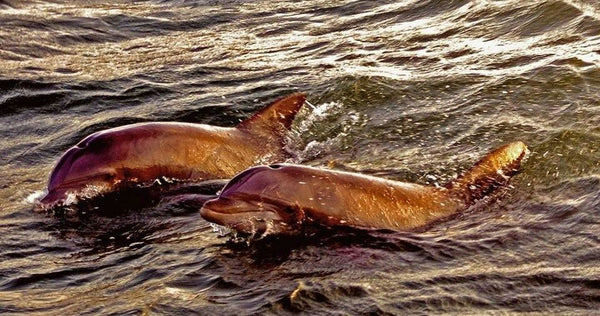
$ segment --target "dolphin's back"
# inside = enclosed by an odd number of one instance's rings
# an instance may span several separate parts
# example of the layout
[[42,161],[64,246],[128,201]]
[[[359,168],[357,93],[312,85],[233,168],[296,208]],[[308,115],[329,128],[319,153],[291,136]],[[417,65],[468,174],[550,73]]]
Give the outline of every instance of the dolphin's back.
[[[405,230],[417,228],[450,215],[473,204],[473,202],[489,194],[498,187],[506,184],[512,175],[516,174],[528,150],[523,142],[514,142],[503,146],[487,154],[462,176],[442,188],[388,180],[364,175],[335,171],[318,171],[312,168],[300,166],[288,167],[306,171],[298,174],[304,174],[308,183],[314,177],[326,179],[325,183],[336,184],[328,186],[319,186],[321,190],[313,193],[315,197],[330,201],[323,207],[313,207],[312,215],[327,224],[339,224],[362,227],[369,227]],[[332,200],[331,195],[337,198]]]
[[[273,193],[263,189],[253,190],[262,195],[276,195],[275,199],[286,200],[290,206],[298,208],[312,220],[327,225],[346,225],[359,227],[407,230],[416,228],[438,219],[452,214],[462,206],[462,202],[449,195],[446,189],[396,181],[361,174],[296,165],[282,165],[274,170],[263,169],[266,174],[262,177],[261,182],[269,184],[276,181],[278,188]],[[243,177],[229,188],[233,190],[246,184]]]

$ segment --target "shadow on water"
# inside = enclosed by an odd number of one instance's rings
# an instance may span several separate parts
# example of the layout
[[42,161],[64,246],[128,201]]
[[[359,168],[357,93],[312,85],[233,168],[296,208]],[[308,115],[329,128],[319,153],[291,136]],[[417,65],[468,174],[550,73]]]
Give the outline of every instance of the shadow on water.
[[44,228],[60,238],[73,241],[86,250],[87,255],[98,252],[126,247],[138,246],[145,243],[160,242],[180,233],[182,228],[189,225],[191,221],[203,221],[199,216],[198,212],[205,201],[215,197],[217,192],[226,184],[227,180],[212,180],[196,183],[169,183],[164,180],[162,184],[157,182],[147,187],[136,186],[90,198],[84,198],[71,205],[55,207],[49,211],[55,220]]
[[305,225],[297,233],[285,235],[269,235],[256,238],[244,236],[231,237],[220,245],[227,250],[250,259],[258,266],[270,265],[275,266],[288,260],[292,252],[302,251],[312,247],[325,247],[329,249],[338,249],[350,247],[378,249],[388,251],[402,251],[415,252],[423,249],[408,238],[404,239],[399,234],[392,231],[380,230],[366,230],[348,227],[328,227],[316,225]]

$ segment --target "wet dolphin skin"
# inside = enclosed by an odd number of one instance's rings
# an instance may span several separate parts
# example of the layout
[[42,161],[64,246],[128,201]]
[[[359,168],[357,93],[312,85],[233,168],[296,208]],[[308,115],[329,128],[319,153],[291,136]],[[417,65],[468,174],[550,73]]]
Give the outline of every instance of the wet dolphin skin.
[[293,119],[304,102],[305,94],[297,93],[278,100],[243,122],[236,127],[230,128],[198,124],[171,122],[162,122],[134,124],[101,131],[90,135],[64,153],[52,171],[48,185],[48,193],[41,201],[41,206],[50,206],[63,203],[69,194],[77,194],[89,188],[103,192],[114,190],[120,186],[133,183],[146,183],[162,177],[181,180],[201,180],[230,178],[240,171],[257,164],[279,162],[286,154],[283,148],[283,138],[290,127]]
[[407,230],[418,228],[467,208],[479,199],[489,194],[496,188],[507,183],[511,176],[517,172],[528,149],[523,142],[513,142],[497,149],[488,154],[463,175],[443,187],[437,187],[406,183],[353,173],[321,169],[296,165],[279,165],[254,167],[239,174],[227,184],[218,197],[205,203],[201,210],[202,217],[209,221],[243,232],[251,233],[263,231],[279,233],[291,230],[306,222],[314,222],[325,225],[341,225],[368,228]]

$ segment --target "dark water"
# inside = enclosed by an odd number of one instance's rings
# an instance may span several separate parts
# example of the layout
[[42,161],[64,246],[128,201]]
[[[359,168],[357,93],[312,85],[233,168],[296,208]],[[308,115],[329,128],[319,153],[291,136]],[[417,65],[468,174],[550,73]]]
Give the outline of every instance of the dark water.
[[[116,1],[102,4],[91,1],[5,1],[0,1],[0,161],[0,313],[97,314],[283,314],[300,312],[323,314],[452,314],[515,313],[596,314],[600,305],[600,6],[595,0],[549,1],[174,1]],[[112,209],[109,216],[89,212],[75,219],[33,212],[34,201],[43,193],[49,172],[63,151],[91,132],[139,121],[186,121],[232,126],[271,100],[294,91],[306,91],[317,110],[303,109],[288,143],[298,155],[297,162],[354,171],[418,183],[441,183],[468,167],[489,149],[509,141],[523,140],[533,152],[510,187],[497,200],[418,233],[323,229],[288,238],[268,238],[247,246],[219,236],[198,214],[198,204],[176,201],[134,210]]]

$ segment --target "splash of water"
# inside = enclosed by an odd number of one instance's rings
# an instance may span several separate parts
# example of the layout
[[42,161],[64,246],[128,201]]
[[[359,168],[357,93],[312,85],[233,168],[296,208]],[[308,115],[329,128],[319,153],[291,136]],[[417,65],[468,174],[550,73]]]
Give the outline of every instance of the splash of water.
[[23,199],[22,203],[25,204],[30,205],[34,205],[40,202],[40,200],[49,192],[46,190],[38,190],[31,193],[26,197]]
[[219,225],[214,223],[210,223],[211,228],[214,233],[218,233],[218,234],[220,237],[225,236],[233,232],[232,231],[232,230],[224,226]]

